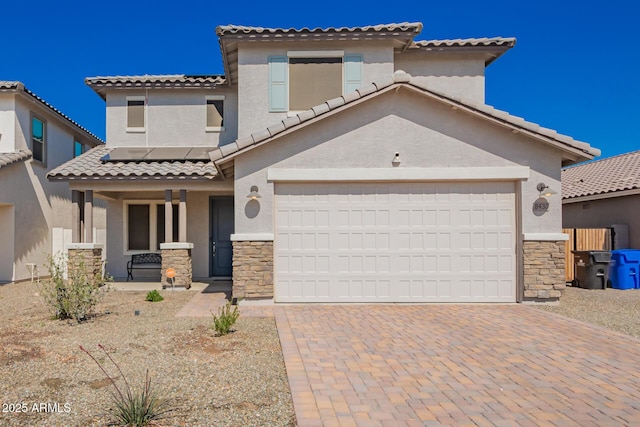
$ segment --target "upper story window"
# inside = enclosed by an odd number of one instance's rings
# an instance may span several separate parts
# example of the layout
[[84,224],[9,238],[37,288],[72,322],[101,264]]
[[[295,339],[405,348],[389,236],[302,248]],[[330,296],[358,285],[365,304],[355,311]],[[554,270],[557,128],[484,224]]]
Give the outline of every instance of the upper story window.
[[74,155],[73,153],[74,158],[80,156],[85,150],[85,145],[76,139],[74,139]]
[[145,96],[130,96],[126,98],[127,102],[127,131],[132,132],[145,132]]
[[31,121],[31,143],[32,153],[33,159],[44,164],[46,161],[46,122],[38,117],[32,114]]
[[224,96],[216,95],[206,96],[206,131],[224,131]]
[[300,111],[308,109],[330,99],[335,98],[359,88],[362,83],[362,55],[346,54],[342,51],[289,51],[286,56],[273,56],[269,58],[269,103],[271,112]]

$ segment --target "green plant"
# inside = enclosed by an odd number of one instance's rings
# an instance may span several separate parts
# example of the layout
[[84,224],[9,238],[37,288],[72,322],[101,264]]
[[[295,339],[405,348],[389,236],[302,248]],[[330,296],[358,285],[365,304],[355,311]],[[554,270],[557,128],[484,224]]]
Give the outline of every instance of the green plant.
[[156,290],[152,290],[147,293],[146,297],[146,301],[155,302],[163,301],[164,299],[160,293]]
[[218,310],[218,314],[213,314],[213,324],[212,326],[218,335],[225,335],[231,332],[231,327],[234,325],[240,314],[237,305],[233,305],[233,310],[231,310],[232,305],[229,300],[225,305]]
[[152,384],[148,369],[146,370],[145,381],[141,389],[134,391],[131,387],[125,376],[119,366],[101,344],[97,344],[117,370],[124,384],[124,392],[118,385],[114,377],[108,373],[103,363],[99,361],[87,350],[80,346],[80,349],[90,357],[98,366],[111,382],[116,391],[112,391],[113,405],[111,409],[114,422],[120,425],[137,427],[148,425],[156,421],[166,418],[172,410],[169,406],[169,400],[160,397],[158,390]]
[[[49,273],[49,278],[41,282],[40,291],[46,303],[52,310],[54,317],[58,319],[73,319],[79,322],[89,319],[95,314],[95,309],[102,299],[105,293],[109,288],[107,284],[111,279],[103,276],[101,271],[97,272],[89,272],[83,260],[76,263],[68,263],[65,256],[60,255],[56,257],[49,256],[47,268]],[[67,279],[64,276],[65,265],[68,265]]]

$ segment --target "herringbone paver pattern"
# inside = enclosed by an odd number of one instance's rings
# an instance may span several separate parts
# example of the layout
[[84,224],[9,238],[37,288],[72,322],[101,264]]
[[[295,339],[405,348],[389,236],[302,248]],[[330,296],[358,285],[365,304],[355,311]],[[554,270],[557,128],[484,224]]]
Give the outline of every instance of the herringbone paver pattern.
[[275,314],[299,426],[538,426],[575,426],[640,425],[640,340],[522,305],[305,305],[275,307]]

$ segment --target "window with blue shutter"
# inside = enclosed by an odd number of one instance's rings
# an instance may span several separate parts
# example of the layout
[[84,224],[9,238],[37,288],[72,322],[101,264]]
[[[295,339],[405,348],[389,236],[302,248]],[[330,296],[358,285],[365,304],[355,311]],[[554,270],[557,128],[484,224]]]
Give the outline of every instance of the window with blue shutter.
[[269,108],[271,112],[284,112],[288,111],[288,92],[287,88],[288,84],[287,74],[288,64],[288,58],[285,56],[271,56],[269,59]]
[[269,112],[281,112],[305,110],[325,101],[356,90],[362,86],[363,58],[361,54],[353,54],[343,55],[340,51],[336,56],[336,51],[320,52],[316,51],[307,55],[303,52],[289,52],[289,56],[270,56],[268,60],[269,66]]
[[349,55],[345,55],[344,60],[344,94],[352,92],[361,87],[362,83],[362,64],[363,60],[362,55],[355,55],[351,54]]

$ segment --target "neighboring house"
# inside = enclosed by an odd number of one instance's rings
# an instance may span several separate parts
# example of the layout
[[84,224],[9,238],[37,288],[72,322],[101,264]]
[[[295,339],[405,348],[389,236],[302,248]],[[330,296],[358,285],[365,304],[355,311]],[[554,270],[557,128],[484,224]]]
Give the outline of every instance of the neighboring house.
[[233,296],[249,298],[274,298],[276,302],[507,302],[558,299],[565,282],[560,196],[540,200],[539,184],[560,190],[560,167],[593,158],[599,150],[484,104],[484,68],[516,44],[514,38],[493,38],[413,41],[423,28],[419,22],[350,28],[294,29],[218,26],[225,76],[148,75],[87,78],[86,82],[106,101],[107,143],[52,171],[50,180],[67,181],[75,192],[91,192],[107,202],[109,272],[117,278],[126,278],[126,264],[132,253],[161,251],[163,268],[176,267],[176,284],[188,286],[192,278],[233,277]]
[[[0,243],[0,282],[9,282],[31,278],[32,273],[47,274],[43,270],[48,256],[64,250],[65,237],[70,243],[72,222],[69,216],[71,194],[67,184],[47,181],[46,174],[52,169],[96,146],[104,144],[100,139],[16,81],[0,81]],[[97,211],[94,224],[101,227],[104,236],[104,212]],[[101,234],[95,229],[93,234]]]
[[640,249],[640,184],[640,150],[620,155],[562,169],[563,228],[614,228],[614,248],[619,249],[633,248]]

